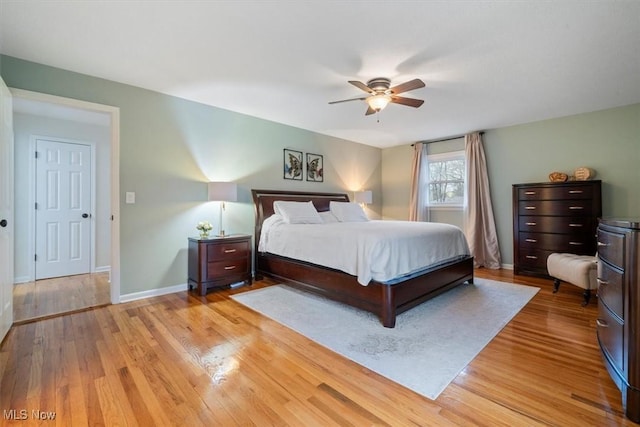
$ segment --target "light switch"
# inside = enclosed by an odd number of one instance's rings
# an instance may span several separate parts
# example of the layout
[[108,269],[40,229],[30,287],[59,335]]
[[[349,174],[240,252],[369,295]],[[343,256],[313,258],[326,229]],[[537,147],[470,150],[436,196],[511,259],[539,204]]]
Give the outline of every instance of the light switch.
[[135,192],[126,192],[125,201],[126,204],[134,204],[135,202]]

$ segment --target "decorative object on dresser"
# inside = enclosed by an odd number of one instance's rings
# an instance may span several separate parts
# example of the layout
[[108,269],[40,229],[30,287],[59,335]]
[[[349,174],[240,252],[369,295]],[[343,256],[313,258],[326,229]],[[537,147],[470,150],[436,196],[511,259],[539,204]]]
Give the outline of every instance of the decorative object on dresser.
[[598,307],[597,332],[598,341],[607,370],[622,393],[622,403],[627,417],[635,422],[640,422],[640,256],[640,219],[601,219],[597,231],[598,254],[600,261],[598,265],[598,290],[599,302]]
[[575,180],[581,181],[585,181],[591,179],[595,176],[595,171],[589,168],[585,167],[578,167],[574,172],[574,176]]
[[563,182],[567,181],[569,177],[566,173],[560,172],[553,172],[549,174],[549,181],[554,182]]
[[221,237],[205,239],[189,238],[188,255],[188,284],[190,289],[196,288],[201,295],[205,295],[209,288],[225,286],[244,281],[252,284],[251,269],[252,252],[251,243],[251,235],[239,234]]
[[593,255],[597,252],[595,235],[598,217],[602,215],[601,198],[601,180],[545,183],[514,184],[512,189],[513,199],[514,273],[518,274],[549,277],[547,269],[547,258],[552,253],[570,253],[580,255]]

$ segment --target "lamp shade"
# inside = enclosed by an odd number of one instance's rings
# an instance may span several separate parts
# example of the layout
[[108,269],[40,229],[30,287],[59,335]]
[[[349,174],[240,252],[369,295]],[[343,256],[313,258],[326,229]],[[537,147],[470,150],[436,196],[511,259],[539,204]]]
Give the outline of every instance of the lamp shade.
[[233,202],[237,201],[237,187],[236,183],[230,182],[208,182],[208,201],[224,201]]
[[370,107],[372,109],[376,111],[380,111],[384,109],[388,104],[391,100],[391,96],[384,94],[377,94],[366,98],[366,101]]
[[354,196],[354,200],[356,203],[371,204],[372,202],[372,191],[368,190],[366,191],[359,191],[355,192]]

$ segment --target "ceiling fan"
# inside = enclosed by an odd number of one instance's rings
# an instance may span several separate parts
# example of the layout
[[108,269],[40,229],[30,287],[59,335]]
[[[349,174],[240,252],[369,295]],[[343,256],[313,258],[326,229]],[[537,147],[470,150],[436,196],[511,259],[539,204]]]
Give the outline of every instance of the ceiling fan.
[[390,88],[391,81],[387,78],[378,77],[368,81],[366,85],[359,81],[347,81],[370,95],[342,100],[329,102],[329,104],[333,104],[358,100],[364,100],[368,103],[368,108],[365,115],[369,115],[380,111],[386,107],[389,103],[395,103],[416,108],[420,107],[424,102],[423,100],[397,96],[398,94],[424,87],[425,83],[419,79],[415,79]]

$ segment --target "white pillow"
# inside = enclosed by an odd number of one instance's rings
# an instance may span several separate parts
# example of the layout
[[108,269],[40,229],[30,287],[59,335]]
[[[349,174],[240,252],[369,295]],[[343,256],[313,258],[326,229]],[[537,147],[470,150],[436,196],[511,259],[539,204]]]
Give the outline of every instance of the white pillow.
[[330,201],[330,210],[333,215],[341,222],[360,222],[369,221],[369,220],[362,208],[359,204],[347,202],[340,202]]
[[319,214],[322,219],[324,223],[337,223],[338,219],[329,211],[322,211],[324,212],[319,212]]
[[281,215],[285,222],[292,224],[319,224],[323,223],[322,219],[319,215],[312,202],[275,201],[273,206],[275,213]]

